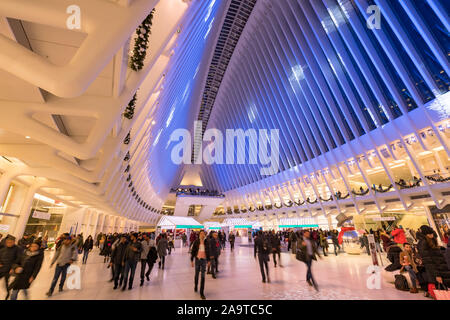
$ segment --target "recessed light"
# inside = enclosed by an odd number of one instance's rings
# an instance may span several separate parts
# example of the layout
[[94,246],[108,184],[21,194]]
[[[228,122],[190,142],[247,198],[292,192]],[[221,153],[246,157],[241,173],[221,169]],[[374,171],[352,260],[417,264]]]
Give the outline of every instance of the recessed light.
[[26,139],[30,139],[32,137],[28,136],[25,136]]

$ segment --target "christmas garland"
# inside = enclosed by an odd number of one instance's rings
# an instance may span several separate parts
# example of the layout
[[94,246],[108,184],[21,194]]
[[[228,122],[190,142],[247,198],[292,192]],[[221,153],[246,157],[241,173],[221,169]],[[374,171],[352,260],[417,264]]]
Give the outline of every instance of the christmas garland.
[[258,209],[256,210],[260,211],[264,211],[264,207],[262,206],[260,206],[256,208]]
[[416,182],[411,185],[402,184],[398,182],[394,182],[401,188],[399,189],[403,189],[414,188],[420,186],[421,179],[418,179]]
[[126,173],[129,172],[130,168],[130,164],[129,166],[128,164],[124,172]]
[[309,197],[305,200],[309,203],[312,204],[313,204],[317,203],[318,199],[317,198],[313,201],[311,201]]
[[334,198],[330,195],[331,196],[327,199],[325,199],[320,196],[319,197],[320,200],[322,201],[329,202],[327,201],[332,201],[333,199]]
[[368,189],[360,193],[358,193],[353,190],[352,191],[353,194],[359,196],[363,196],[369,193],[370,189]]
[[389,192],[393,187],[393,185],[391,184],[386,188],[388,189],[381,189],[372,187],[372,190],[376,191],[374,192],[384,193]]
[[136,35],[134,47],[133,52],[133,56],[130,57],[129,65],[132,70],[137,71],[141,70],[144,65],[144,61],[146,57],[148,47],[149,37],[151,33],[151,29],[153,16],[155,9],[153,9],[150,13],[136,30]]
[[254,212],[256,210],[253,206],[253,208],[251,207],[250,206],[248,210],[251,212]]
[[450,177],[444,178],[436,178],[432,176],[425,176],[425,178],[434,182],[445,182],[450,181]]
[[125,138],[124,140],[124,144],[128,145],[129,144],[131,139],[131,136],[130,131]]
[[233,210],[232,212],[231,208],[228,208],[227,210],[227,214],[233,214]]
[[271,205],[267,205],[266,204],[265,209],[270,210],[272,209],[272,205],[270,204]]
[[349,197],[350,195],[350,193],[346,193],[348,194],[344,196],[340,196],[336,195],[337,199],[339,200],[343,200]]
[[240,212],[240,210],[238,209],[234,209],[234,213],[237,214],[241,213]]
[[245,208],[243,209],[241,209],[241,213],[246,213],[247,211],[247,209]]
[[293,204],[294,203],[290,200],[286,203],[283,204],[287,207],[291,207]]
[[305,204],[305,201],[301,202],[302,201],[295,201],[294,199],[294,203],[298,206],[302,206],[301,205]]
[[124,161],[129,161],[131,156],[130,157],[130,153],[128,151],[124,159]]
[[279,206],[276,204],[273,205],[278,209],[282,208],[283,206],[283,205],[281,202]]
[[131,120],[134,116],[134,112],[137,98],[137,93],[135,93],[133,97],[128,104],[128,105],[125,110],[123,114],[124,117]]

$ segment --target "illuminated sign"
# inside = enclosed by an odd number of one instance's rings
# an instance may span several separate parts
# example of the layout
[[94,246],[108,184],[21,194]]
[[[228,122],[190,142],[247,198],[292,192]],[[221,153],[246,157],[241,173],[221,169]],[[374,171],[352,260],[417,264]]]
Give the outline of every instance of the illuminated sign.
[[176,225],[176,229],[202,229],[205,228],[201,225]]
[[313,228],[318,227],[316,228],[320,227],[316,224],[306,224],[302,225],[279,225],[279,228]]

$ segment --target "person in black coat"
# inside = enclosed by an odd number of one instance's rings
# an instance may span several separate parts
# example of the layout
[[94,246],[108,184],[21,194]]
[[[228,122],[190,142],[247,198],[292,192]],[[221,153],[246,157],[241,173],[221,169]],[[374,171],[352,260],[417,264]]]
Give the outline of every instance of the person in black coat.
[[123,292],[126,288],[129,274],[129,280],[128,289],[131,290],[132,288],[135,273],[138,261],[139,261],[142,248],[142,244],[137,239],[137,234],[132,234],[130,237],[130,242],[126,248],[123,260],[124,264],[124,280],[122,290]]
[[258,231],[254,241],[254,258],[258,257],[259,264],[262,277],[262,282],[266,283],[266,277],[268,282],[270,282],[268,262],[269,262],[269,255],[271,251],[270,238],[262,233],[262,231]]
[[199,238],[198,238],[193,242],[191,252],[191,263],[194,268],[194,258],[195,260],[195,272],[194,285],[195,283],[194,291],[197,292],[198,288],[198,282],[199,274],[201,274],[200,291],[200,295],[202,299],[206,299],[204,294],[205,278],[206,265],[209,259],[210,255],[210,248],[208,239],[206,239],[205,231],[201,230],[199,234]]
[[437,234],[432,228],[426,225],[420,226],[420,233],[416,234],[419,239],[417,246],[418,251],[425,269],[429,283],[433,283],[437,286],[439,284],[443,284],[448,287],[450,286],[450,271],[447,265],[443,252],[437,242]]
[[385,270],[389,272],[392,272],[396,270],[401,270],[402,266],[400,262],[400,254],[403,250],[394,242],[392,241],[388,244],[387,249],[387,257],[391,264],[386,267]]
[[[113,267],[114,273],[113,280],[114,278],[114,289],[117,289],[118,285],[122,286],[123,280],[124,258],[125,252],[128,244],[127,243],[127,238],[123,235],[120,239],[120,243],[116,246],[112,252],[111,257],[110,266]],[[119,277],[120,279],[120,285],[119,282]]]
[[44,253],[40,248],[40,243],[34,241],[29,247],[22,255],[19,263],[12,266],[12,270],[13,269],[16,276],[15,280],[10,284],[10,289],[12,289],[11,300],[17,300],[17,297],[20,290],[23,290],[24,294],[28,299],[28,294],[27,290],[31,284],[36,278],[41,268],[44,257]]
[[280,267],[282,267],[281,260],[281,242],[279,238],[275,233],[275,231],[273,231],[270,235],[270,239],[273,257],[274,265],[275,269],[277,266],[277,262],[276,257],[278,256],[279,263]]
[[216,273],[218,273],[218,258],[220,254],[220,244],[217,232],[212,232],[211,236],[209,240],[209,257],[208,274],[212,274],[212,278],[216,279]]
[[89,235],[87,239],[85,241],[82,247],[83,251],[83,255],[82,264],[86,264],[88,257],[89,253],[93,248],[94,242],[92,236]]
[[5,239],[4,246],[0,250],[0,279],[4,277],[5,279],[5,285],[7,293],[5,300],[9,299],[10,292],[9,287],[9,283],[10,273],[12,269],[13,265],[19,264],[21,258],[22,252],[21,248],[15,244],[15,237],[9,234]]

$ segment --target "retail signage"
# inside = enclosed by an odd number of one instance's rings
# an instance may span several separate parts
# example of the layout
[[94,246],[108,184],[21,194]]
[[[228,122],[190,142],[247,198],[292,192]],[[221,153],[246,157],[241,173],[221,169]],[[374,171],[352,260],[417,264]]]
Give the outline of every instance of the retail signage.
[[375,217],[377,218],[372,218],[372,220],[377,221],[395,221],[396,219],[396,217]]
[[176,229],[203,229],[204,227],[205,226],[199,225],[176,225]]
[[33,213],[32,217],[35,218],[39,219],[50,220],[51,214],[48,212],[41,211],[35,210]]
[[305,224],[303,225],[280,225],[277,227],[282,228],[317,228],[320,226],[317,224]]
[[220,227],[209,227],[210,230],[219,230],[222,228]]
[[233,227],[236,229],[245,229],[252,228],[252,226],[250,225],[237,225]]
[[9,231],[10,227],[10,225],[0,224],[0,232],[7,233]]

